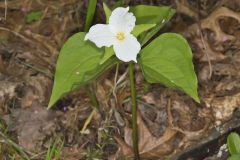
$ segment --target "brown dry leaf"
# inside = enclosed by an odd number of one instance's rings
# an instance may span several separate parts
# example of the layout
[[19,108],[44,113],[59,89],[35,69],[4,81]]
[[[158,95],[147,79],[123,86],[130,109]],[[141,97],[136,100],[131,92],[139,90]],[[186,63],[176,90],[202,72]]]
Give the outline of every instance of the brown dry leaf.
[[25,148],[30,151],[35,152],[39,151],[41,149],[44,138],[48,135],[55,131],[57,126],[56,127],[55,121],[57,116],[56,112],[47,109],[42,107],[38,104],[35,103],[31,108],[23,109],[13,109],[11,115],[7,115],[3,117],[9,125],[15,125],[9,130],[14,131],[16,131],[18,136],[19,145],[23,146]]
[[232,115],[234,110],[238,107],[240,106],[240,93],[235,94],[230,96],[219,97],[215,98],[206,98],[204,101],[208,107],[211,107],[213,111],[213,114],[216,120],[216,124],[219,125],[223,122],[228,120],[230,119]]
[[48,99],[50,96],[51,92],[51,88],[49,86],[53,85],[52,84],[52,80],[47,77],[47,76],[43,74],[39,74],[36,76],[25,77],[27,82],[27,77],[28,79],[28,81],[29,85],[33,87],[35,95],[36,95],[36,99],[38,99],[40,103],[45,104],[45,105],[48,104]]
[[110,108],[109,107],[108,103],[109,99],[107,93],[108,95],[107,90],[108,89],[104,84],[98,83],[97,84],[95,90],[96,88],[96,95],[100,104],[100,106],[104,109]]
[[[139,105],[139,109],[141,113],[143,119],[146,125],[149,129],[153,136],[158,137],[162,136],[163,135],[165,131],[168,126],[168,123],[167,118],[168,120],[166,109],[165,107],[164,108],[162,107],[161,108],[155,104],[153,105],[155,106],[147,106],[146,104],[144,105]],[[162,105],[163,101],[157,104],[161,106],[162,106],[166,106],[167,105]]]
[[147,93],[147,94],[141,97],[146,103],[151,104],[157,104],[156,101],[156,100],[153,93]]
[[240,90],[240,79],[233,80],[231,79],[227,79],[225,80],[223,81],[225,82],[220,82],[216,85],[215,90],[216,93],[220,93],[222,95],[232,94],[233,93]]
[[[226,7],[217,7],[212,13],[205,18],[200,20],[200,21],[188,27],[185,30],[184,34],[191,39],[193,44],[197,46],[195,50],[196,53],[195,56],[198,60],[205,62],[209,62],[209,66],[211,71],[211,61],[220,61],[226,59],[227,57],[224,53],[224,45],[229,45],[232,43],[225,43],[229,41],[234,42],[238,39],[234,32],[232,31],[228,31],[232,29],[231,28],[231,27],[222,24],[221,21],[222,19],[227,20],[233,21],[233,19],[239,23],[240,21],[240,14]],[[210,30],[210,31],[215,34],[211,34],[208,32],[206,32]],[[212,72],[210,71],[209,76]]]
[[[20,83],[12,82],[8,80],[4,79],[1,81],[0,82],[0,101],[4,100],[4,97],[8,96],[10,98],[14,97],[15,93],[15,89],[16,89],[19,84],[20,86]],[[1,79],[1,74],[0,77]]]
[[8,104],[10,100],[14,98],[15,94],[15,89],[19,86],[21,86],[21,83],[19,82],[12,81],[8,79],[4,79],[6,78],[0,74],[0,85],[1,83],[0,88],[0,115],[5,114],[7,113],[9,109],[7,104]]
[[[172,146],[168,143],[175,135],[178,132],[168,128],[166,129],[162,137],[154,137],[149,130],[142,119],[139,112],[138,120],[139,140],[139,149],[140,155],[143,159],[144,158],[163,157],[165,155],[170,154],[173,150]],[[124,137],[124,141],[120,138],[119,137],[115,137],[115,138],[119,144],[122,152],[124,156],[130,156],[133,154],[131,149],[132,143],[131,134],[132,136],[132,131],[129,127],[125,127],[124,132],[125,130]]]
[[198,60],[199,58],[199,61],[206,62],[208,62],[208,60],[215,61],[220,61],[226,58],[226,56],[222,53],[213,49],[210,45],[207,39],[206,38],[202,39],[200,37],[196,37],[193,39],[193,43],[197,45],[199,49],[196,52],[196,56]]
[[[201,29],[208,29],[212,30],[215,34],[215,40],[218,42],[224,42],[228,40],[234,40],[235,38],[234,36],[230,35],[227,34],[223,32],[219,23],[219,20],[224,17],[227,18],[233,18],[240,22],[240,15],[237,13],[225,7],[220,7],[215,10],[206,18],[200,21]],[[199,29],[199,25],[196,23],[195,23],[187,29],[189,33],[190,32],[194,34],[199,33],[200,33]]]
[[[192,105],[189,106],[193,108],[192,111],[185,103],[181,102],[175,101],[171,104],[169,99],[168,108],[168,116],[169,124],[171,127],[173,129],[180,132],[181,133],[185,136],[181,143],[180,142],[179,146],[186,146],[190,145],[187,143],[191,143],[192,140],[197,140],[202,137],[207,130],[209,126],[210,122],[210,118],[208,118],[208,111],[205,109],[200,110],[202,111],[197,111],[195,107]],[[173,117],[171,108],[172,106],[174,111],[178,113],[178,116]],[[174,124],[174,120],[175,122],[177,118],[178,124]]]
[[37,101],[42,104],[47,104],[48,102],[48,98],[50,93],[50,89],[49,86],[51,83],[50,79],[48,77],[44,77],[46,76],[40,74],[35,76],[31,76],[31,71],[28,72],[26,72],[23,78],[25,79],[25,80],[20,87],[19,85],[18,88],[16,90],[17,97],[21,104],[21,108],[26,108],[31,107],[34,102]]
[[[174,125],[179,127],[183,129],[183,130],[192,131],[198,131],[202,129],[203,129],[206,124],[206,117],[201,117],[200,115],[200,111],[201,111],[191,100],[189,101],[184,102],[183,100],[179,99],[177,100],[173,100],[171,106],[171,110],[169,109],[173,115],[174,118],[172,122]],[[180,97],[181,98],[183,99],[184,98]]]
[[238,76],[240,75],[239,68],[240,70],[239,66],[231,64],[232,63],[218,63],[213,66],[213,71],[214,75],[223,76],[230,76],[235,77],[233,76]]
[[195,21],[198,17],[198,15],[197,11],[194,10],[191,6],[187,0],[175,0],[176,5],[177,7],[177,11],[186,15],[190,16],[190,17],[195,19]]
[[222,31],[219,23],[219,19],[223,17],[233,18],[240,22],[240,15],[237,13],[225,7],[221,7],[217,9],[214,12],[201,22],[201,24],[202,28],[207,29],[209,29],[215,32],[215,39],[219,42],[223,42],[227,40],[231,40],[235,39],[235,37],[227,34]]

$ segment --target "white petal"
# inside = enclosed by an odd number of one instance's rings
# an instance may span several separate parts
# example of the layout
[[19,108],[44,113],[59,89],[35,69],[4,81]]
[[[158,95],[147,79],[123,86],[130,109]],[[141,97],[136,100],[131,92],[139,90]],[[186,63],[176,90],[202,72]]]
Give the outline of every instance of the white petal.
[[105,46],[109,47],[113,44],[115,40],[115,36],[110,30],[110,29],[109,25],[101,24],[97,24],[93,26],[92,26],[89,31],[86,35],[84,40],[89,40],[93,42],[99,47]]
[[129,33],[133,30],[134,26],[135,26],[136,18],[133,14],[128,12],[129,11],[129,7],[125,8],[121,7],[119,7],[114,10],[113,10],[109,20],[109,23],[112,31],[116,33],[116,32],[120,32]]
[[119,41],[116,43],[115,43],[113,47],[116,55],[119,59],[125,62],[133,61],[137,63],[136,57],[137,59],[137,54],[140,52],[141,46],[139,42],[137,40],[133,35],[129,34],[125,39],[124,41]]

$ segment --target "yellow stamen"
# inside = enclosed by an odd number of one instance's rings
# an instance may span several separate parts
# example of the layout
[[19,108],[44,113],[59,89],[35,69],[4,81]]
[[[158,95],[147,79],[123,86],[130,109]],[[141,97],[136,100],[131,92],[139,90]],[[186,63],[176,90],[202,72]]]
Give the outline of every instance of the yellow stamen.
[[116,34],[116,38],[120,41],[121,41],[125,39],[125,34],[123,32],[119,32]]

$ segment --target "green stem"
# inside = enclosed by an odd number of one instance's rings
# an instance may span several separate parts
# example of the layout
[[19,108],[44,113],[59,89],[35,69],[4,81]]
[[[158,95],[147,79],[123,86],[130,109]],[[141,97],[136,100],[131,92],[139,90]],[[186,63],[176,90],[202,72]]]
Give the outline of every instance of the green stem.
[[84,31],[87,32],[89,29],[91,25],[93,18],[93,17],[95,13],[97,2],[97,0],[89,0],[88,3],[87,15],[86,18]]
[[92,88],[92,85],[87,85],[86,88],[87,93],[93,106],[99,111],[99,103],[95,93]]
[[[86,18],[84,30],[86,32],[88,31],[92,23],[96,8],[97,2],[97,0],[89,0],[88,3],[87,15]],[[89,97],[93,106],[99,111],[99,103],[97,98],[95,92],[93,92],[93,85],[89,84],[91,85],[86,86],[86,89]]]
[[135,82],[134,70],[134,66],[133,62],[129,62],[129,71],[130,83],[131,93],[132,109],[132,134],[133,148],[134,152],[135,160],[140,160],[139,154],[138,143],[138,134],[137,117],[137,101],[136,97]]

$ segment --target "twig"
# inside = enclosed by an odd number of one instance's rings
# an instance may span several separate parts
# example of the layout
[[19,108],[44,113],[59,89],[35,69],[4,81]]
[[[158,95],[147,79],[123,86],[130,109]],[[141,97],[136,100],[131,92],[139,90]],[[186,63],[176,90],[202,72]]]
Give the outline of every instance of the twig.
[[116,65],[116,70],[114,80],[113,94],[113,95],[115,99],[116,104],[118,104],[118,101],[116,93],[117,81],[118,74],[119,68],[119,64]]
[[[198,0],[198,14],[197,18],[198,20],[197,24],[199,28],[200,35],[203,46],[204,51],[206,51],[207,47],[204,41],[204,37],[202,31],[202,29],[200,21],[200,6],[201,0]],[[212,75],[212,66],[211,61],[209,57],[208,52],[204,52],[207,58],[208,63],[209,67],[209,74],[208,79],[210,79]]]
[[30,64],[24,62],[19,59],[16,59],[19,63],[27,67],[31,68],[31,69],[41,73],[44,74],[51,79],[53,78],[53,75],[52,74],[47,72],[48,71],[45,71],[42,69]]
[[2,30],[12,33],[16,36],[21,38],[27,42],[34,44],[32,41],[21,34],[17,32],[16,32],[4,27],[0,27],[0,30]]
[[6,22],[7,16],[7,0],[5,0],[5,13],[4,18]]

